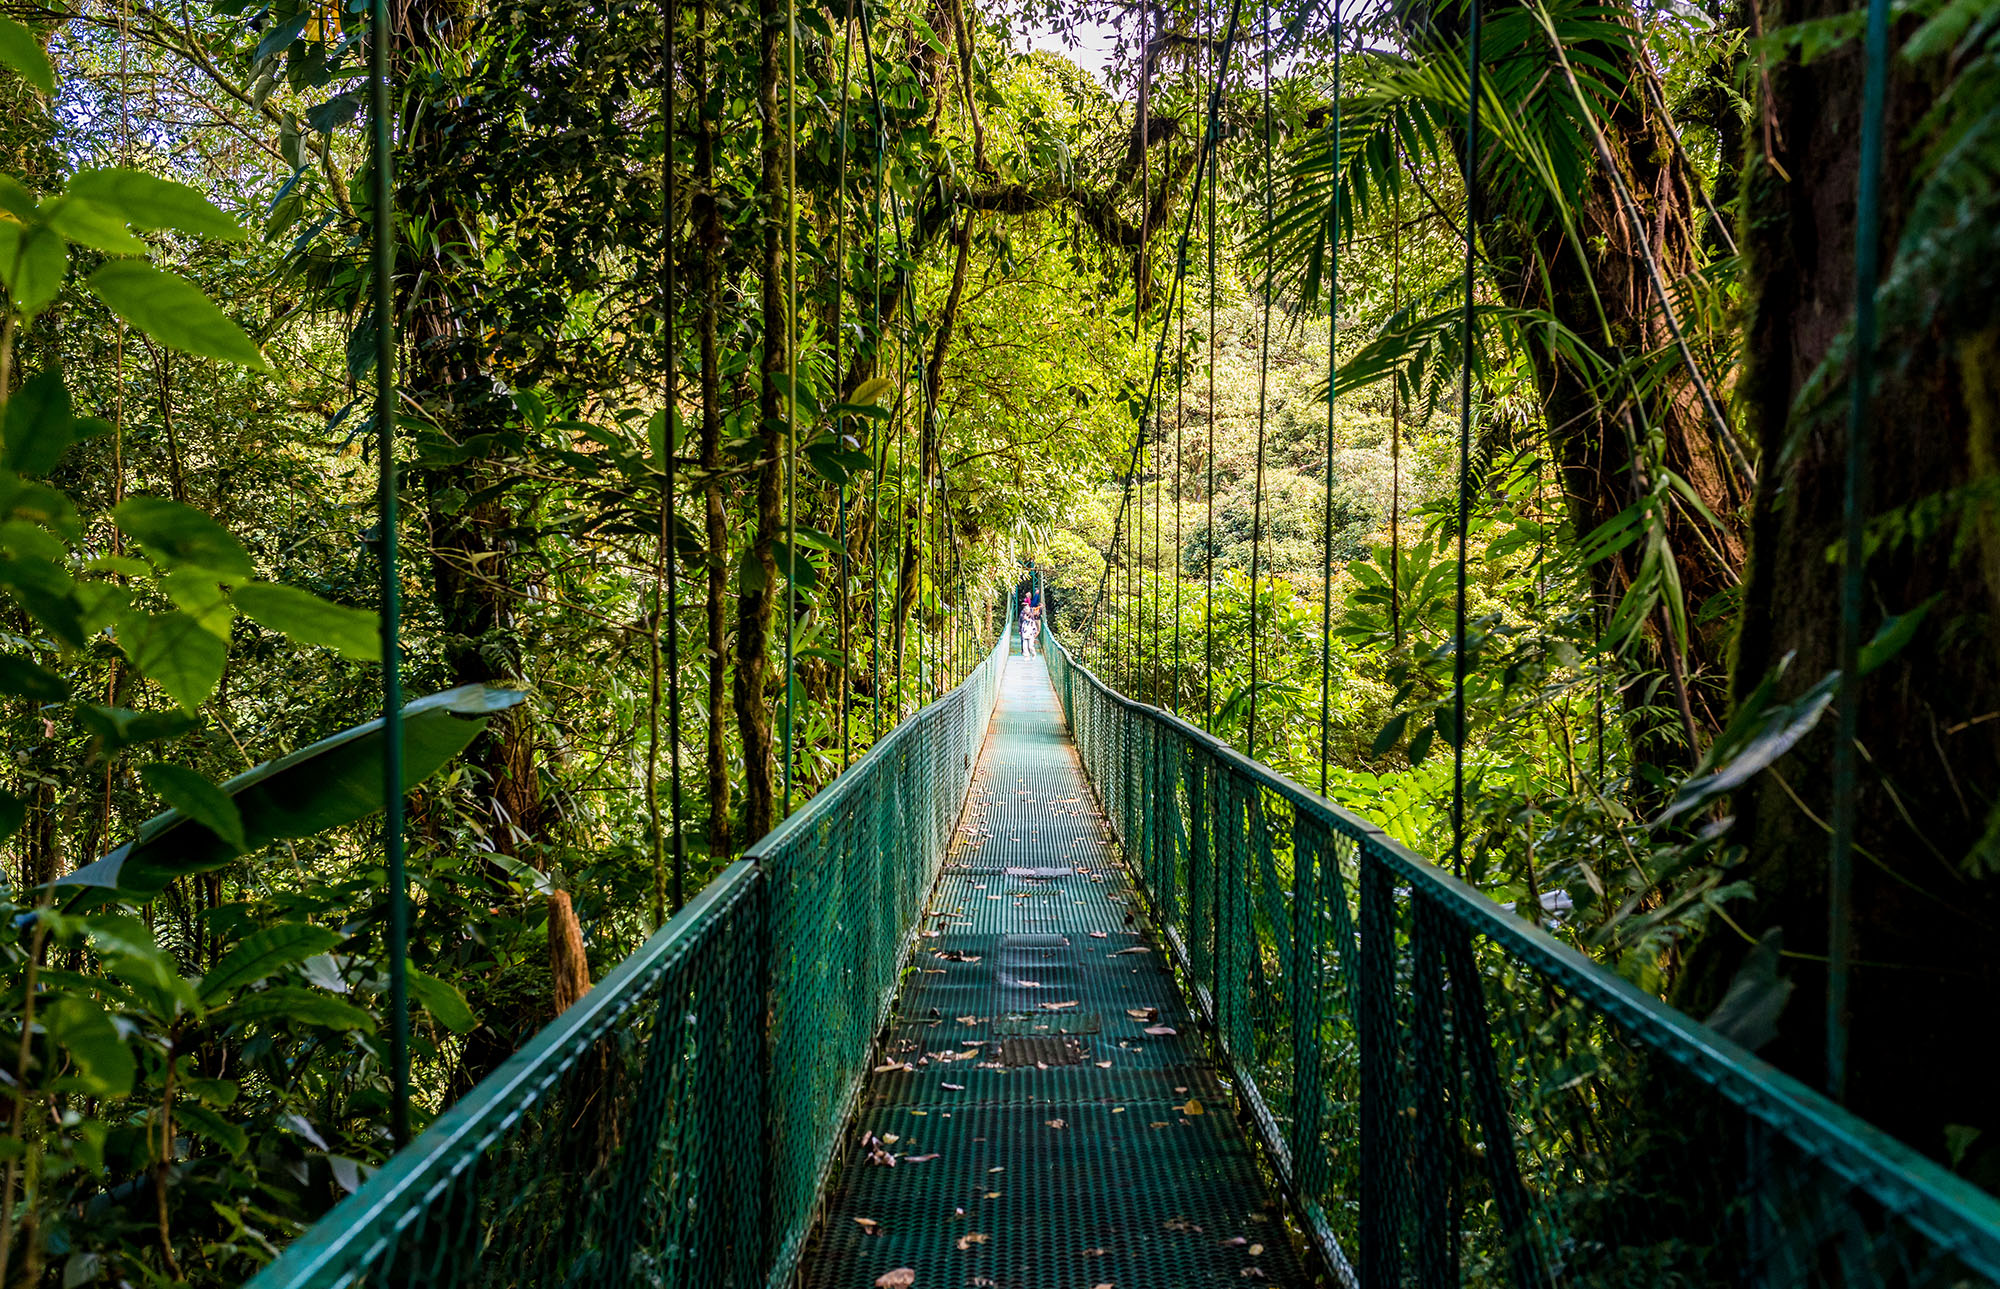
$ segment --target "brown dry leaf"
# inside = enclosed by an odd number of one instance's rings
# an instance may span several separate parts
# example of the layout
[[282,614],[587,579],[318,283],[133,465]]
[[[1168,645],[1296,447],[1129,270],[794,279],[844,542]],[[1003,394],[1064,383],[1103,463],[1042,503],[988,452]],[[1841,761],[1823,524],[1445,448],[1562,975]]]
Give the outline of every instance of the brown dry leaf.
[[987,1192],[984,1197],[987,1199],[997,1199],[1001,1197],[1001,1192],[994,1191],[992,1192]]
[[1157,1037],[1177,1035],[1177,1031],[1173,1027],[1165,1025],[1154,1025],[1146,1028],[1143,1032],[1148,1035]]
[[1081,1256],[1088,1257],[1100,1257],[1108,1255],[1108,1249],[1100,1247],[1083,1249]]
[[1024,988],[1034,988],[1038,989],[1042,987],[1039,981],[1020,980],[1016,982],[1017,987]]
[[900,1141],[900,1136],[892,1133],[886,1133],[882,1135],[881,1140],[889,1144],[894,1144]]
[[1248,1250],[1248,1254],[1253,1257],[1260,1256],[1264,1251],[1264,1246],[1260,1244],[1251,1244]]
[[912,1163],[919,1163],[933,1161],[941,1156],[936,1152],[927,1154],[912,1156],[906,1156],[903,1162]]
[[1052,1129],[1063,1129],[1066,1125],[1065,1120],[1059,1118],[1046,1121],[1046,1126]]
[[968,1025],[976,1025],[986,1023],[986,1018],[967,1015],[954,1018],[957,1023]]
[[861,1217],[855,1217],[853,1221],[872,1234],[875,1228],[879,1225],[876,1219]]
[[910,1289],[916,1283],[916,1274],[914,1269],[905,1267],[894,1269],[885,1273],[874,1281],[875,1289]]
[[1113,1063],[1107,1060],[1094,1063],[1100,1068],[1111,1068]]
[[1099,1282],[1092,1289],[1114,1289],[1112,1282]]
[[877,1074],[900,1071],[910,1071],[915,1068],[907,1062],[891,1062],[874,1068],[873,1072]]
[[1044,1003],[1042,1006],[1045,1010],[1056,1011],[1064,1010],[1079,1006],[1079,1001],[1071,1001]]
[[1222,1247],[1241,1247],[1249,1243],[1246,1237],[1238,1236],[1227,1238],[1219,1242]]
[[1242,1268],[1239,1274],[1244,1278],[1264,1279],[1268,1278],[1260,1268],[1253,1266]]
[[1158,1015],[1158,1008],[1146,1007],[1148,1008],[1139,1008],[1127,1009],[1128,1016],[1136,1020],[1149,1021],[1157,1019]]
[[1164,1223],[1164,1229],[1168,1231],[1202,1233],[1202,1228],[1188,1219],[1182,1218],[1173,1218]]
[[1129,954],[1149,953],[1152,950],[1146,946],[1135,946],[1113,952],[1110,956],[1123,956]]
[[1199,1101],[1191,1098],[1186,1104],[1175,1108],[1190,1117],[1199,1117],[1205,1112]]
[[987,1243],[990,1237],[987,1233],[969,1232],[958,1238],[956,1245],[959,1251],[968,1251],[972,1245]]

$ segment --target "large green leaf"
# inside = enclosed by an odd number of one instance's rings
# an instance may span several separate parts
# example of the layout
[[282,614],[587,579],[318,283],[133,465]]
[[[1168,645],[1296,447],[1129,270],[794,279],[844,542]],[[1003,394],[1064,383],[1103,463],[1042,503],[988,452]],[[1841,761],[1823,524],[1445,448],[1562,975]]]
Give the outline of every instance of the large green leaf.
[[0,283],[8,288],[14,307],[26,316],[33,316],[54,299],[67,273],[69,260],[67,248],[61,236],[43,223],[26,226],[7,220],[0,220]]
[[64,702],[69,696],[69,685],[59,676],[31,660],[16,654],[0,654],[0,693],[24,697],[37,702]]
[[233,948],[200,982],[200,991],[204,1002],[214,1006],[245,986],[264,980],[283,968],[333,948],[343,939],[336,931],[306,923],[289,922],[270,926],[253,933]]
[[216,1013],[215,1020],[222,1025],[274,1020],[341,1030],[357,1030],[372,1033],[375,1027],[372,1017],[357,1007],[315,990],[297,986],[277,986],[245,997]]
[[212,693],[219,682],[227,660],[227,643],[208,630],[199,619],[180,611],[157,614],[125,613],[118,620],[118,643],[139,672],[160,685],[185,711],[192,712]]
[[460,991],[451,984],[409,966],[406,970],[407,985],[411,997],[441,1024],[454,1033],[468,1033],[476,1026],[477,1020]]
[[175,349],[259,370],[269,370],[265,360],[252,340],[191,282],[135,259],[107,262],[87,279],[86,285],[120,318],[159,342]]
[[367,662],[379,661],[381,654],[378,617],[375,613],[336,605],[295,587],[259,582],[238,587],[233,596],[236,607],[260,624],[278,631],[302,646],[325,645],[351,660]]
[[119,528],[146,548],[155,559],[170,568],[188,567],[211,572],[226,580],[251,578],[253,569],[248,551],[228,529],[200,510],[165,498],[138,495],[123,502],[111,512]]
[[208,829],[240,852],[248,848],[241,817],[233,800],[201,774],[186,767],[165,763],[153,763],[141,767],[140,775],[145,784],[176,810]]
[[0,17],[0,63],[18,74],[45,97],[52,95],[54,88],[54,72],[50,61],[40,41],[30,29],[15,19]]
[[133,169],[107,168],[82,172],[69,181],[65,194],[71,201],[97,209],[133,227],[147,231],[170,228],[193,235],[229,241],[243,241],[247,234],[238,222],[191,187]]
[[0,464],[27,476],[46,475],[73,441],[71,400],[60,368],[51,366],[27,379],[7,402],[4,420],[4,445],[0,445]]
[[61,1055],[46,1091],[77,1091],[92,1096],[124,1096],[130,1093],[137,1068],[133,1054],[110,1017],[96,1000],[74,993],[64,993],[47,1001],[39,1018],[51,1047]]
[[[349,729],[282,758],[256,767],[219,786],[238,805],[250,851],[280,839],[300,838],[364,818],[382,808],[383,723],[380,719]],[[150,819],[131,842],[57,881],[62,886],[110,888],[141,898],[156,894],[177,876],[219,868],[238,853],[216,833],[175,810]],[[450,761],[480,733],[488,716],[521,702],[522,692],[470,684],[420,699],[404,707],[403,786],[413,787]]]

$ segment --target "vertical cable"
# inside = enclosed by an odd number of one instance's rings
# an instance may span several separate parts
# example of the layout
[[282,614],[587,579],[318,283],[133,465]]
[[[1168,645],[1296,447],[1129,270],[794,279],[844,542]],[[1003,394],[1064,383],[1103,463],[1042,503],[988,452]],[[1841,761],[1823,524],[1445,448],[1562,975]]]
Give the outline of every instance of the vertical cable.
[[1331,612],[1333,561],[1333,483],[1339,293],[1340,200],[1342,103],[1341,98],[1342,23],[1338,0],[1334,2],[1333,31],[1334,37],[1332,155],[1334,163],[1334,179],[1328,225],[1328,388],[1323,493],[1322,639],[1319,751],[1319,792],[1326,795],[1330,746],[1330,688]]
[[[1400,495],[1401,417],[1400,376],[1390,379],[1391,450],[1392,458],[1392,489],[1390,515],[1390,610],[1393,645],[1399,651],[1403,644],[1400,585]],[[1400,312],[1400,187],[1396,187],[1392,198],[1391,225],[1391,316]],[[1400,145],[1396,150],[1400,160]]]
[[[1270,328],[1275,265],[1274,251],[1267,246],[1263,292],[1258,391],[1258,424],[1256,444],[1251,557],[1249,588],[1249,679],[1245,754],[1255,759],[1260,653],[1259,642],[1260,618],[1258,596],[1265,469]],[[1272,188],[1273,146],[1273,121],[1270,73],[1272,37],[1268,2],[1261,12],[1263,59],[1263,178],[1267,240],[1274,221]]]
[[784,735],[783,806],[780,820],[789,816],[792,808],[796,729],[794,657],[796,625],[796,454],[798,422],[797,288],[796,59],[796,0],[789,0],[787,11],[786,164],[786,200],[787,294],[785,328],[786,360],[789,391],[785,427],[786,578]]
[[368,70],[374,167],[372,191],[374,319],[377,349],[373,416],[378,464],[378,522],[380,530],[380,629],[382,654],[384,845],[388,885],[388,943],[391,1021],[391,1125],[393,1140],[399,1148],[409,1140],[409,1023],[407,977],[408,922],[403,797],[403,746],[399,635],[398,536],[399,523],[394,428],[396,332],[393,295],[395,252],[393,217],[393,161],[389,82],[389,43],[391,31],[387,0],[372,0]]
[[[1173,659],[1171,673],[1172,709],[1177,716],[1181,713],[1182,667],[1182,560],[1183,556],[1182,509],[1186,399],[1186,302],[1183,296],[1178,317],[1176,360],[1176,420],[1173,462],[1175,538],[1173,547],[1175,555],[1173,629]],[[1184,246],[1180,252],[1178,273],[1184,277],[1186,268],[1186,251]]]
[[[676,326],[677,288],[673,233],[678,213],[675,132],[677,102],[676,79],[678,0],[666,0],[666,35],[663,59],[664,79],[663,144],[664,273],[662,319],[666,365],[664,441],[666,445],[660,539],[665,578],[665,615],[670,771],[670,823],[672,831],[672,909],[678,911],[685,901],[686,860],[683,833],[683,804],[680,741],[681,720],[678,636],[678,555],[673,546],[676,477],[675,457],[679,352]],[[657,676],[649,759],[656,767],[659,732],[657,727]],[[655,865],[660,860],[655,806]],[[661,606],[655,598],[655,622],[659,623]],[[653,650],[656,667],[659,650]]]
[[[875,258],[873,277],[874,367],[880,372],[884,333],[881,305],[881,280],[886,257],[882,239],[883,186],[883,156],[887,149],[881,97],[875,73],[868,9],[863,4],[860,19],[865,68],[869,78],[871,102],[874,112],[877,143],[874,160],[873,237]],[[879,742],[882,734],[882,700],[880,654],[882,645],[881,616],[882,479],[887,466],[888,440],[879,423],[870,430],[879,439],[870,519],[871,575],[871,672],[872,742]]]
[[1872,395],[1880,247],[1879,194],[1886,93],[1889,0],[1868,0],[1855,245],[1855,312],[1844,486],[1838,663],[1840,675],[1833,771],[1832,836],[1829,873],[1829,980],[1826,1001],[1826,1087],[1830,1098],[1843,1103],[1847,1092],[1850,1018],[1848,1002],[1852,951],[1853,848],[1857,816],[1861,625],[1865,568],[1865,508],[1867,504],[1868,405]]
[[[847,268],[847,193],[846,166],[854,0],[847,0],[843,29],[843,48],[835,173],[837,228],[835,263],[836,296],[833,311],[834,351],[830,388],[837,391],[844,382],[842,316]],[[849,593],[848,502],[847,484],[844,477],[838,488],[838,536],[840,552],[837,598],[842,676],[839,712],[842,773],[849,767],[851,756],[850,726],[853,672]],[[836,435],[844,424],[836,422]]]
[[[1207,306],[1208,380],[1205,500],[1206,513],[1204,537],[1205,589],[1203,656],[1204,670],[1203,731],[1213,733],[1214,704],[1213,665],[1214,658],[1215,488],[1215,453],[1218,424],[1216,368],[1217,348],[1217,306],[1216,191],[1219,184],[1219,118],[1212,109],[1207,125],[1208,202],[1207,209]],[[1219,67],[1215,79],[1219,91],[1222,73]]]
[[1468,532],[1471,501],[1470,450],[1475,273],[1475,233],[1478,199],[1477,178],[1481,81],[1479,0],[1469,0],[1467,60],[1469,88],[1464,169],[1467,189],[1464,248],[1464,300],[1462,322],[1461,423],[1460,427],[1455,624],[1454,628],[1452,857],[1454,875],[1464,877],[1464,774]]

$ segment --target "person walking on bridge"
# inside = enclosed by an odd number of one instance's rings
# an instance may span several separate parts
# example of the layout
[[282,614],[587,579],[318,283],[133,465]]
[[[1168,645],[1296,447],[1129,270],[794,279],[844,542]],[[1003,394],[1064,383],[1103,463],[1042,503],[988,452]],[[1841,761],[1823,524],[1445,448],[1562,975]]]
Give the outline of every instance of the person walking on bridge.
[[1032,590],[1024,591],[1021,601],[1019,619],[1023,656],[1029,657],[1035,656],[1038,640],[1040,611]]

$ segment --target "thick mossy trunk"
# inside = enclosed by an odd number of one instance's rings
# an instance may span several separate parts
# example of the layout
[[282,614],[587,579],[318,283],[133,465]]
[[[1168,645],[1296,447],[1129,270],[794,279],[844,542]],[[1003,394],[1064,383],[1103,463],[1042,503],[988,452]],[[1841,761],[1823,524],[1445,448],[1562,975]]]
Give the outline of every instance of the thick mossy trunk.
[[[1990,839],[2000,775],[2000,657],[1994,643],[1997,577],[1993,498],[2000,318],[1990,313],[1887,339],[1878,377],[1867,466],[1870,522],[1903,534],[1879,543],[1867,566],[1863,640],[1889,617],[1930,607],[1911,643],[1865,679],[1858,713],[1862,763],[1857,840],[1850,1105],[1920,1150],[1943,1156],[1950,1124],[1982,1129],[1967,1170],[1990,1185],[2000,1181],[2000,1118],[1990,1067],[1992,1001],[2000,991],[2000,884]],[[1768,465],[1760,483],[1734,684],[1739,697],[1790,658],[1780,693],[1794,696],[1836,668],[1838,589],[1846,430],[1840,386],[1819,415],[1795,416],[1797,398],[1854,316],[1857,151],[1862,72],[1858,43],[1808,64],[1774,65],[1767,122],[1752,121],[1743,228],[1752,289],[1747,371],[1738,393]],[[1811,1084],[1823,1081],[1828,848],[1834,720],[1832,715],[1735,803],[1755,896],[1735,917],[1753,935],[1781,927],[1797,987],[1766,1056]],[[1906,142],[1946,85],[1939,67],[1892,57],[1882,235],[1892,249],[1906,220],[1919,150]],[[1746,949],[1736,932],[1719,926],[1691,955],[1682,1001],[1698,1012],[1718,998]],[[1846,12],[1846,0],[1785,0],[1761,15],[1767,31]]]
[[[457,262],[435,248],[478,245],[477,220],[466,211],[471,198],[433,180],[447,173],[456,146],[420,102],[412,111],[397,203],[406,220],[438,234],[420,246],[406,246],[398,281],[408,357],[403,389],[445,433],[461,439],[501,427],[511,414],[511,402],[489,376]],[[433,584],[447,667],[452,683],[528,683],[512,612],[521,592],[511,537],[519,518],[498,494],[506,466],[478,458],[426,472],[424,492]],[[545,822],[537,764],[537,731],[527,707],[495,717],[471,755],[491,785],[486,825],[495,848],[546,867],[536,846]],[[558,1014],[588,990],[590,980],[578,921],[567,892],[555,890],[547,898],[551,1004]],[[465,38],[463,11],[447,3],[413,8],[397,61],[419,67]],[[498,1034],[502,1047],[520,1037]]]
[[761,0],[759,86],[762,220],[759,274],[762,299],[762,350],[758,396],[761,423],[760,458],[755,475],[755,527],[738,590],[737,659],[733,697],[744,762],[744,837],[754,842],[774,826],[777,772],[769,696],[774,683],[770,643],[777,573],[775,547],[782,533],[781,491],[792,401],[781,395],[779,378],[788,371],[788,314],[784,254],[790,197],[782,139],[786,124],[779,114],[779,83],[784,74],[781,45],[786,10],[774,0]]

